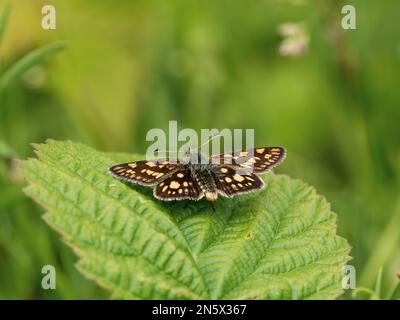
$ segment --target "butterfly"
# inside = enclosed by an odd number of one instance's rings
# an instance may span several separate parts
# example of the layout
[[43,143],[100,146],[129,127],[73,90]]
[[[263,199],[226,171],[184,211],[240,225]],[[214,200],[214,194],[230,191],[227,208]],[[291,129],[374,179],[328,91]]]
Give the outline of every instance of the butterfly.
[[208,201],[216,201],[219,195],[230,198],[236,195],[259,190],[264,187],[264,182],[258,175],[268,171],[282,162],[287,154],[284,147],[261,147],[251,149],[218,154],[207,157],[197,152],[189,152],[186,158],[182,160],[164,158],[156,160],[144,160],[114,165],[108,169],[114,177],[145,186],[155,186],[153,193],[154,197],[162,201],[179,200],[199,200],[205,197]]

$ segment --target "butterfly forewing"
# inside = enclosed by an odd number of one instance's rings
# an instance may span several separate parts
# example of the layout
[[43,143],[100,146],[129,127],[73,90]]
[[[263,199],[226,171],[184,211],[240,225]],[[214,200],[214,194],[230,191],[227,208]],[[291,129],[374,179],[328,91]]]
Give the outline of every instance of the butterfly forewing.
[[256,174],[250,173],[243,173],[242,170],[237,170],[233,167],[229,165],[222,165],[215,168],[214,171],[214,179],[215,179],[218,191],[223,195],[228,197],[232,197],[237,194],[249,192],[255,190],[264,188],[264,182]]
[[208,163],[195,163],[192,159],[202,158],[193,154],[188,163],[172,161],[168,159],[148,160],[125,163],[112,166],[109,170],[116,177],[146,186],[156,185],[153,192],[154,196],[158,199],[166,201],[173,200],[201,200],[205,195],[208,201],[215,201],[217,197],[217,192],[222,195],[228,197],[261,189],[264,187],[264,182],[257,174],[265,172],[282,162],[286,154],[284,147],[262,147],[257,148],[215,155],[211,156]]
[[248,171],[253,171],[256,173],[260,173],[265,172],[271,169],[279,164],[284,160],[286,153],[285,148],[281,147],[262,147],[240,151],[235,151],[230,153],[226,153],[215,155],[211,157],[213,162],[222,164],[231,165],[235,167],[242,168]]
[[168,160],[152,160],[148,161],[144,160],[145,161],[139,161],[120,164],[113,166],[109,169],[112,174],[118,178],[125,179],[131,182],[137,183],[143,185],[150,186],[155,184],[161,181],[171,174],[175,171],[180,169],[182,165],[178,163],[169,163]]
[[179,170],[175,172],[156,186],[154,190],[154,196],[161,200],[184,200],[182,199],[199,200],[203,196],[203,192],[195,179],[192,178],[190,170],[187,166],[183,170]]

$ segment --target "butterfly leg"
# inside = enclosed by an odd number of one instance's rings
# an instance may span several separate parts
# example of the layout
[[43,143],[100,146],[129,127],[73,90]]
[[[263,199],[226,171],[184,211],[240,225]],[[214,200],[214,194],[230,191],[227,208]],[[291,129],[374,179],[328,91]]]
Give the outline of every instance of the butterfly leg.
[[216,212],[213,202],[210,202],[211,206],[212,209],[214,213]]
[[189,200],[185,203],[184,208],[185,209],[186,209],[190,202],[190,200]]

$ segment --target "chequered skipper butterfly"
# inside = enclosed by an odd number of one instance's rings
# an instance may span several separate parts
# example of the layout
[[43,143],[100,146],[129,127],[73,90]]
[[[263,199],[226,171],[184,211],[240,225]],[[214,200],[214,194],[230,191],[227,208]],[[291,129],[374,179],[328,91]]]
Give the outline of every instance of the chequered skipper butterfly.
[[159,160],[147,160],[131,162],[112,166],[109,170],[115,177],[145,186],[155,186],[153,193],[155,198],[165,201],[176,200],[199,200],[205,197],[209,201],[216,201],[219,194],[225,197],[231,198],[236,195],[262,189],[265,184],[258,175],[266,172],[279,164],[284,160],[287,151],[282,147],[262,147],[246,150],[219,154],[206,157],[197,152],[190,152],[186,161],[171,161],[167,158]]

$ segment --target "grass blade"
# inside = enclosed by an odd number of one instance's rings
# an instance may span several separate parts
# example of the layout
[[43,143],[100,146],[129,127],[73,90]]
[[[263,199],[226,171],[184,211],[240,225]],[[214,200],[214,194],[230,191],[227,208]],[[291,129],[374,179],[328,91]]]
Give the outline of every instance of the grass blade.
[[0,47],[3,38],[6,27],[7,22],[9,17],[11,13],[11,7],[8,5],[7,5],[4,10],[0,17]]
[[37,64],[42,61],[45,57],[49,55],[57,52],[66,48],[68,43],[61,41],[63,42],[57,42],[44,46],[29,53],[23,57],[7,70],[4,73],[0,80],[0,88],[4,88],[10,83],[18,78],[25,72],[33,66]]

